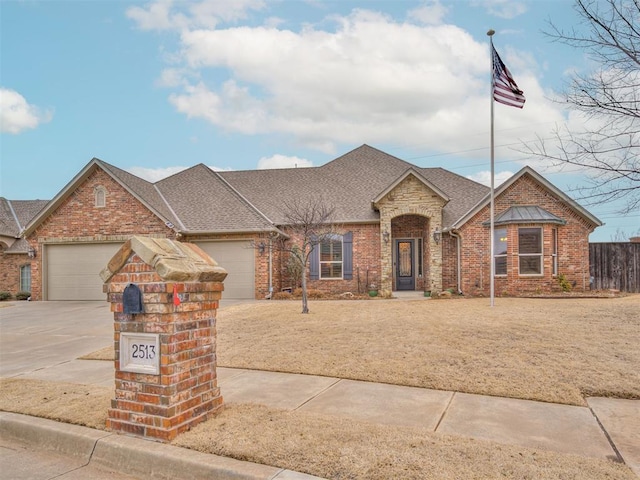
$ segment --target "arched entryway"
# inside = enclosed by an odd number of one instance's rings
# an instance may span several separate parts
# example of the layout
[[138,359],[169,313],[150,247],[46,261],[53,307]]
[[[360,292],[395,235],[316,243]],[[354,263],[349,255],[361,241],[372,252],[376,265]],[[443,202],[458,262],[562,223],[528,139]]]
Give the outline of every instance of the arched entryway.
[[422,215],[406,214],[391,219],[391,230],[392,264],[393,268],[392,277],[392,287],[394,291],[425,290],[430,283],[430,273],[429,268],[430,248],[429,243],[430,219]]

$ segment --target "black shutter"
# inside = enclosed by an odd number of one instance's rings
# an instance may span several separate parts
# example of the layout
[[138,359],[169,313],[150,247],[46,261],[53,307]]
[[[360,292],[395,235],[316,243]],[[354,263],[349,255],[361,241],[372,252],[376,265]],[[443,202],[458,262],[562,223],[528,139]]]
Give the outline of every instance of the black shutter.
[[343,237],[343,278],[346,280],[351,280],[353,277],[353,250],[352,246],[353,240],[352,241],[353,236],[352,232],[347,232]]

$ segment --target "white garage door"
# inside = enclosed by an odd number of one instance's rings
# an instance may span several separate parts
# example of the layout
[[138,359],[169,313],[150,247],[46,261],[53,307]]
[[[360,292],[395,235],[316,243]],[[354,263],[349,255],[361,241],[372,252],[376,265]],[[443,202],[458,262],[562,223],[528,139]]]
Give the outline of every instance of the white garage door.
[[104,243],[102,244],[45,245],[45,259],[46,264],[45,273],[46,284],[45,289],[46,300],[106,300],[106,295],[103,291],[103,283],[99,274],[122,245],[121,243]]
[[225,241],[215,242],[212,241],[208,242],[194,242],[207,253],[222,267],[228,272],[224,285],[223,299],[254,299],[254,294],[255,272],[254,251],[250,241]]

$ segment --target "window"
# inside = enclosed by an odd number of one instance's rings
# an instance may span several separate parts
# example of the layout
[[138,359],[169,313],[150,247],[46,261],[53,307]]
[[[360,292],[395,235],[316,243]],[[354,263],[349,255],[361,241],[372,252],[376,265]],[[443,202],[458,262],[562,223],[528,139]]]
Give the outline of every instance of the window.
[[558,231],[555,227],[552,231],[552,275],[554,276],[558,275]]
[[542,228],[521,228],[518,230],[519,266],[519,271],[520,275],[542,275]]
[[27,264],[20,267],[20,292],[31,292],[31,265]]
[[341,279],[343,270],[343,259],[342,236],[336,235],[326,239],[320,244],[320,279],[334,278]]
[[98,186],[95,190],[95,206],[98,207],[105,207],[106,205],[106,191],[104,187],[100,186]]
[[495,275],[507,275],[507,229],[503,228],[498,229],[494,229],[494,262],[495,260],[494,271]]
[[336,235],[329,237],[325,237],[325,241],[320,244],[314,245],[309,257],[309,277],[311,280],[328,279],[334,279],[353,280],[353,232],[348,232],[343,235]]

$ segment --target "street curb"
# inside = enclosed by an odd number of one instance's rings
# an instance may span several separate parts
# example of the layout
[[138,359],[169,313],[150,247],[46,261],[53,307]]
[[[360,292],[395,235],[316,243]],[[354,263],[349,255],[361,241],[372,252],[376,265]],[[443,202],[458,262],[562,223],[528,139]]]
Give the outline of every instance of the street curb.
[[24,443],[35,449],[47,450],[84,459],[85,463],[98,467],[108,468],[129,475],[148,478],[173,480],[179,478],[186,480],[209,478],[227,480],[322,480],[318,477],[265,465],[237,460],[212,454],[207,454],[152,441],[34,417],[7,412],[0,412],[0,436]]
[[96,444],[101,439],[107,437],[110,433],[85,427],[57,422],[37,417],[7,412],[0,412],[0,436],[17,440],[36,448],[74,457],[89,462]]

